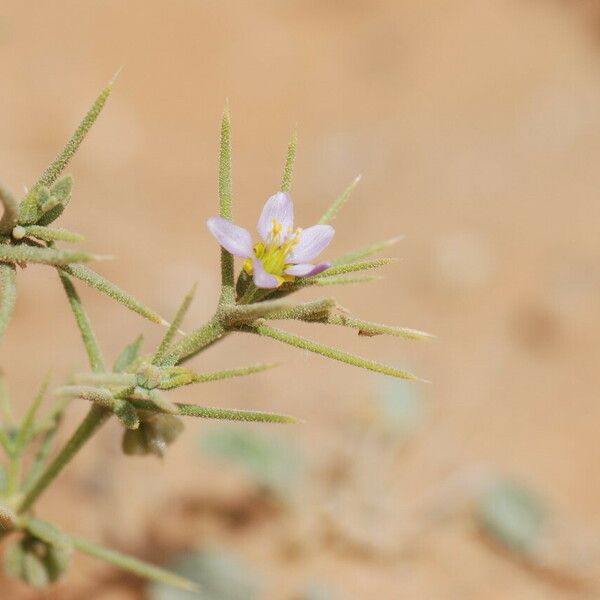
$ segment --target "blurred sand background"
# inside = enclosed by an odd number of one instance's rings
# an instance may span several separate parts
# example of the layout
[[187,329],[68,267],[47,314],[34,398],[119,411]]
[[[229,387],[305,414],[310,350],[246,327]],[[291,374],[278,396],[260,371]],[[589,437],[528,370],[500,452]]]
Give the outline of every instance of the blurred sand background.
[[[421,344],[297,326],[289,328],[416,372],[433,384],[406,383],[427,408],[419,428],[403,451],[361,450],[360,422],[380,381],[372,375],[250,337],[231,338],[192,363],[198,371],[275,359],[285,364],[269,373],[193,389],[178,397],[211,405],[290,412],[308,420],[303,426],[276,430],[301,448],[315,475],[303,493],[304,515],[294,521],[259,511],[233,526],[230,512],[247,511],[248,482],[198,454],[196,437],[211,424],[188,420],[185,434],[162,462],[151,458],[125,460],[119,451],[120,427],[112,421],[82,453],[39,504],[39,514],[69,530],[160,563],[182,549],[214,542],[236,553],[266,578],[266,598],[288,599],[305,580],[328,581],[341,599],[599,598],[597,555],[586,546],[592,566],[583,566],[559,543],[557,569],[530,569],[483,541],[470,525],[453,520],[417,536],[419,541],[402,550],[403,516],[445,481],[475,469],[505,472],[537,489],[567,524],[600,541],[600,401],[600,235],[600,36],[598,3],[543,0],[371,1],[75,1],[4,1],[0,7],[0,175],[15,191],[32,182],[59,149],[100,88],[124,64],[113,98],[69,170],[75,177],[75,197],[61,225],[86,234],[86,248],[118,257],[98,269],[168,317],[195,280],[200,289],[185,329],[210,316],[217,295],[218,253],[203,223],[215,213],[218,128],[225,97],[229,98],[233,121],[236,221],[251,226],[264,199],[277,188],[289,133],[298,126],[299,145],[294,194],[300,224],[309,225],[352,178],[362,172],[363,181],[339,219],[331,255],[400,233],[407,237],[392,251],[402,260],[385,271],[385,282],[333,291],[339,302],[365,318],[429,330],[437,339]],[[86,363],[56,276],[48,269],[31,268],[22,273],[16,317],[0,350],[0,360],[19,408],[25,405],[51,364],[57,382]],[[361,464],[375,481],[347,483],[349,494],[378,493],[391,507],[370,521],[382,547],[398,544],[398,552],[357,551],[331,541],[315,518],[328,498],[318,479],[344,457]],[[79,556],[66,582],[42,594],[0,579],[1,598],[142,599],[143,585],[96,561]],[[99,295],[79,286],[109,358],[141,331],[152,344],[162,332]],[[71,429],[88,407],[76,405],[66,425]],[[284,551],[292,528],[301,548]],[[349,504],[347,522],[358,520]]]

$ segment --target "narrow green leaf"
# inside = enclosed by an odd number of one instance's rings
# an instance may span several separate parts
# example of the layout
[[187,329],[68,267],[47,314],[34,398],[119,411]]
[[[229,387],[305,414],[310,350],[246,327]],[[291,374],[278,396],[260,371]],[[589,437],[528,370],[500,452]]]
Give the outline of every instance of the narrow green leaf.
[[10,234],[17,223],[19,210],[17,202],[8,189],[6,188],[0,183],[0,202],[3,207],[3,214],[0,220],[0,235],[10,235]]
[[16,268],[14,264],[0,263],[0,338],[3,336],[12,317],[16,300]]
[[19,429],[15,445],[15,449],[17,452],[21,452],[29,440],[31,439],[35,417],[40,406],[46,394],[50,382],[51,372],[48,372],[21,423]]
[[[232,202],[231,152],[231,132],[230,117],[228,107],[226,107],[223,116],[221,128],[219,169],[219,188],[220,216],[229,220],[233,219]],[[234,259],[232,255],[225,249],[221,247],[221,276],[222,284],[221,295],[219,303],[221,305],[233,304],[235,300]]]
[[382,276],[364,275],[342,275],[338,276],[324,277],[320,278],[314,277],[299,278],[293,283],[285,284],[273,292],[269,296],[269,300],[281,299],[289,295],[306,287],[316,286],[323,287],[335,285],[344,285],[356,283],[365,283],[382,279]]
[[114,386],[129,387],[137,385],[137,378],[135,374],[125,373],[113,373],[95,372],[93,373],[84,373],[76,374],[73,378],[74,384],[79,384],[97,386]]
[[334,266],[356,262],[361,259],[366,258],[382,251],[394,245],[404,238],[404,236],[397,236],[386,240],[382,241],[354,250],[333,260],[332,263]]
[[185,297],[176,314],[171,324],[167,330],[157,350],[152,359],[152,364],[161,365],[166,356],[170,353],[171,342],[178,331],[185,317],[196,292],[197,284],[194,285]]
[[[179,410],[179,415],[209,419],[237,421],[277,423],[298,423],[297,419],[291,416],[266,412],[218,408],[201,406],[191,404],[175,403]],[[139,410],[147,410],[161,412],[166,412],[163,410],[159,410],[153,402],[149,400],[140,400],[132,399],[130,401],[133,406]]]
[[320,318],[327,315],[336,305],[335,299],[329,298],[298,304],[292,304],[280,299],[268,300],[251,304],[243,305],[238,305],[227,311],[226,318],[226,324],[233,326],[250,322],[258,318],[275,319],[297,319]]
[[327,298],[294,305],[268,312],[263,315],[263,319],[272,319],[279,320],[288,319],[293,320],[316,321],[320,322],[326,319],[337,306],[336,301],[332,298]]
[[161,383],[160,389],[165,390],[173,389],[185,385],[190,385],[196,383],[205,383],[230,378],[249,375],[261,372],[277,366],[277,364],[261,364],[253,366],[223,370],[204,374],[198,374],[186,369],[176,375],[172,378]]
[[117,373],[122,373],[130,368],[138,358],[143,341],[143,335],[139,335],[134,341],[127,345],[114,362],[113,371]]
[[341,362],[391,376],[406,379],[418,379],[415,375],[377,362],[372,360],[363,358],[307,339],[269,326],[263,323],[258,322],[247,328],[247,329],[262,336],[270,338]]
[[163,325],[168,325],[168,322],[155,312],[141,303],[137,299],[114,284],[87,267],[82,265],[76,265],[72,264],[67,266],[62,267],[62,271],[80,280],[103,293],[122,304],[131,310],[137,313],[151,321]]
[[37,185],[51,186],[57,179],[68,164],[73,156],[76,152],[101,112],[112,90],[113,83],[111,82],[103,89],[63,149],[60,153],[44,172],[36,184]]
[[66,385],[58,387],[54,391],[54,395],[58,397],[74,399],[76,398],[88,400],[105,408],[112,409],[114,406],[114,398],[109,389],[92,386],[82,385]]
[[336,199],[321,218],[318,224],[325,224],[333,220],[339,211],[347,201],[355,188],[361,179],[361,175],[358,175],[351,183]]
[[88,358],[91,369],[96,372],[100,372],[105,370],[103,357],[94,332],[86,312],[82,304],[78,294],[70,278],[65,270],[59,270],[58,273],[60,278],[81,335]]
[[50,242],[53,241],[78,242],[84,241],[84,237],[82,235],[59,228],[52,228],[36,225],[29,225],[23,227],[26,236],[31,236],[41,240]]
[[425,332],[413,329],[387,325],[354,318],[342,314],[330,315],[316,322],[342,326],[352,328],[358,330],[359,335],[369,336],[380,335],[389,335],[403,338],[411,340],[427,340],[434,336]]
[[58,549],[68,552],[72,551],[73,547],[73,543],[70,537],[64,533],[54,525],[46,521],[36,518],[30,518],[25,522],[25,527],[28,532],[36,538]]
[[364,283],[381,280],[382,276],[368,275],[356,275],[354,276],[334,276],[317,278],[313,277],[300,280],[300,283],[298,287],[303,287],[316,285],[321,287],[333,285],[342,285],[358,283]]
[[47,264],[57,266],[67,265],[71,263],[75,263],[88,262],[94,260],[100,260],[106,257],[104,257],[84,252],[63,250],[52,248],[30,246],[23,244],[15,246],[4,244],[0,244],[0,261]]
[[219,176],[219,189],[220,211],[220,216],[226,219],[232,219],[232,189],[231,166],[231,126],[229,109],[226,107],[223,113],[221,126],[220,145]]
[[169,399],[157,389],[148,389],[137,385],[132,392],[125,391],[118,395],[129,400],[133,399],[140,400],[149,400],[155,405],[155,409],[158,409],[162,412],[174,415],[179,415],[179,410],[174,402]]
[[281,187],[281,191],[286,192],[291,192],[296,154],[297,142],[297,132],[294,131],[289,143],[283,173]]
[[315,279],[320,279],[337,275],[343,275],[355,272],[374,269],[397,262],[397,259],[393,258],[382,258],[373,260],[339,265],[330,267],[318,275],[314,276]]
[[138,559],[104,547],[80,538],[72,537],[72,541],[75,548],[84,553],[97,558],[148,579],[173,586],[185,590],[194,591],[198,591],[197,585],[189,580],[159,567],[145,562]]

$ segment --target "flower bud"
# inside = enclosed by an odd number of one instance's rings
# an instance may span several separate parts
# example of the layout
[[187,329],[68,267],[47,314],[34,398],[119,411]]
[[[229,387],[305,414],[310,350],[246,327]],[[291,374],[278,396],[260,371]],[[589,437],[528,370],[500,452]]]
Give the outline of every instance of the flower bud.
[[175,441],[175,440],[183,430],[183,422],[179,418],[166,414],[147,413],[143,414],[140,410],[140,425],[138,429],[124,431],[122,442],[122,448],[124,453],[128,455],[140,455],[153,454],[162,458],[168,446]]
[[13,577],[19,579],[36,588],[42,588],[53,582],[57,581],[67,569],[69,565],[70,552],[64,548],[54,546],[29,535],[27,535],[9,547],[5,555],[5,569]]
[[151,389],[155,388],[160,384],[162,377],[162,372],[160,367],[147,363],[143,363],[136,373],[137,377],[138,385],[147,389]]

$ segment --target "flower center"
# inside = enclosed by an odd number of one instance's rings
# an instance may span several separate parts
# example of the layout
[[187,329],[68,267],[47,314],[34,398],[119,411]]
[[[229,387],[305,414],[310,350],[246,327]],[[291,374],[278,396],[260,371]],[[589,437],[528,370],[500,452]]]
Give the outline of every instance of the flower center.
[[[294,230],[290,227],[286,231],[281,223],[273,219],[270,233],[266,242],[257,243],[254,247],[254,254],[261,262],[265,271],[281,279],[280,283],[287,281],[293,281],[294,276],[283,275],[283,271],[291,265],[287,260],[290,253],[300,240],[301,227]],[[247,259],[244,264],[244,270],[249,274],[253,273],[252,259]]]

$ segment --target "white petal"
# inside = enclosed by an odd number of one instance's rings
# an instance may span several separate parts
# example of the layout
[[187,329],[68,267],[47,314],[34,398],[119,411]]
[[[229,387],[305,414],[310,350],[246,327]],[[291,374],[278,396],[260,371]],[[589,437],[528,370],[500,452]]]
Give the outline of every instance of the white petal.
[[247,230],[219,216],[208,218],[207,225],[211,233],[217,240],[221,246],[235,256],[246,258],[250,258],[254,255],[251,235]]
[[300,235],[300,240],[289,255],[289,261],[296,264],[309,262],[316,258],[330,243],[335,233],[334,227],[328,225],[317,224],[302,231]]
[[280,284],[280,280],[275,276],[265,271],[261,261],[254,257],[253,264],[253,280],[256,287],[261,288],[277,288]]
[[269,198],[265,204],[258,222],[257,227],[258,233],[265,242],[269,240],[271,233],[274,220],[282,225],[284,233],[293,228],[294,218],[293,203],[289,194],[285,192],[279,192]]
[[308,263],[303,263],[297,264],[287,268],[284,272],[288,275],[303,277],[313,276],[320,273],[325,270],[331,266],[331,264],[327,262],[324,262],[319,264],[315,265]]

